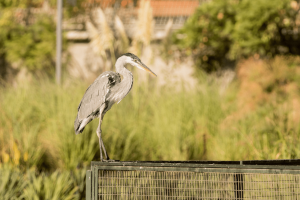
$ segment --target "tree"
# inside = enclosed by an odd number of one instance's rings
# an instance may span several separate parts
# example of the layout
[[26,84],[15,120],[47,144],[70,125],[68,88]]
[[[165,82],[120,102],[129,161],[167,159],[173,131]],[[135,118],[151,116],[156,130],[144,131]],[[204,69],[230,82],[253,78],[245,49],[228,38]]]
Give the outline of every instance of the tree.
[[9,66],[13,66],[18,69],[24,67],[33,72],[37,70],[43,70],[49,73],[53,73],[55,64],[55,23],[53,17],[47,14],[37,14],[33,15],[30,11],[31,6],[38,1],[12,1],[0,0],[0,7],[1,10],[0,15],[0,58],[2,77],[5,76],[6,70]]
[[196,64],[205,70],[209,72],[225,67],[227,62],[233,62],[241,58],[256,55],[264,57],[267,56],[272,56],[280,54],[300,54],[300,43],[298,39],[300,37],[300,33],[293,31],[300,26],[297,18],[299,11],[299,5],[296,1],[286,0],[260,1],[262,0],[214,0],[201,5],[189,19],[182,29],[177,32],[173,35],[173,40],[185,54],[191,54],[195,60]]

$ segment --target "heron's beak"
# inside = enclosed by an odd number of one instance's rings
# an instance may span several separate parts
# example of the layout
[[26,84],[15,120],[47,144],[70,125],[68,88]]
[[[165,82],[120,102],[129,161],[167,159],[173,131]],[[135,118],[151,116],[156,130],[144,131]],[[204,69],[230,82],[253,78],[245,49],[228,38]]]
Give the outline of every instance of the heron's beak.
[[137,63],[139,68],[146,71],[155,76],[158,76],[156,74],[143,63],[138,61],[139,62],[135,62]]

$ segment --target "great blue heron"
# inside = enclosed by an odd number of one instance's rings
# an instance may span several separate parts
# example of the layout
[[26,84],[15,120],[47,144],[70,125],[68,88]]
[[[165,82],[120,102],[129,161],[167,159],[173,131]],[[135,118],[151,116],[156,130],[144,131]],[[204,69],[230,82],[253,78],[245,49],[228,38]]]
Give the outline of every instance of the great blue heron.
[[128,94],[132,87],[133,83],[133,76],[131,72],[125,68],[126,63],[131,65],[147,71],[156,76],[138,57],[131,53],[126,53],[119,57],[116,62],[115,66],[116,68],[116,72],[108,71],[101,74],[87,89],[78,107],[78,111],[76,119],[74,123],[74,128],[76,134],[82,133],[86,125],[90,122],[95,118],[99,117],[99,124],[97,130],[97,135],[99,139],[100,156],[100,160],[103,161],[102,149],[103,149],[106,160],[110,160],[101,137],[101,124],[104,116],[107,111],[111,108],[114,103],[118,103]]

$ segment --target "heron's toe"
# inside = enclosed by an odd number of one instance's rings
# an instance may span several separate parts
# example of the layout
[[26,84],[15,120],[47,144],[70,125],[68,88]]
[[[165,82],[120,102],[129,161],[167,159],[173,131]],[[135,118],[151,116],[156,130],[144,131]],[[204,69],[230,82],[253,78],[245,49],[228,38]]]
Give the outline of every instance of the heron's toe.
[[113,159],[104,160],[104,159],[101,161],[106,162],[119,162],[121,160],[111,160]]

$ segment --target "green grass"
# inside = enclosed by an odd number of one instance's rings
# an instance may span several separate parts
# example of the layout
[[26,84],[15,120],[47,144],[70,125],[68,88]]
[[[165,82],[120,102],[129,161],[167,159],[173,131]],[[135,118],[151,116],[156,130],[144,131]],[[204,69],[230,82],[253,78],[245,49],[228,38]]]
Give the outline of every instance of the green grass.
[[[298,147],[300,135],[297,123],[292,123],[290,116],[293,109],[281,102],[277,102],[261,104],[250,112],[238,117],[239,108],[237,103],[239,86],[235,81],[222,96],[219,92],[219,84],[214,78],[203,76],[197,88],[192,91],[180,90],[169,87],[157,87],[155,79],[151,79],[144,83],[139,84],[135,82],[132,91],[118,104],[114,105],[110,111],[104,117],[102,129],[104,143],[111,158],[124,161],[129,160],[235,160],[258,159],[280,159],[299,158],[300,152]],[[8,86],[0,89],[0,169],[16,183],[12,187],[3,181],[5,177],[1,175],[0,188],[9,186],[10,190],[1,190],[1,195],[7,191],[18,194],[25,188],[27,198],[45,198],[52,199],[57,197],[81,199],[84,195],[85,189],[84,173],[92,160],[99,160],[99,149],[96,131],[98,120],[91,122],[81,135],[75,135],[73,125],[76,115],[78,105],[88,85],[82,82],[67,81],[61,88],[49,80],[30,82],[18,87]],[[5,165],[10,167],[11,171],[18,168],[17,172],[4,172]],[[61,181],[52,187],[46,185],[53,180]],[[63,188],[64,184],[72,185],[72,188]],[[25,177],[19,177],[14,173],[22,173]],[[38,183],[39,187],[33,184]]]
[[[277,105],[264,105],[240,118],[233,116],[238,110],[236,103],[236,84],[232,84],[226,95],[219,95],[218,86],[214,81],[202,81],[195,91],[180,91],[165,87],[156,87],[155,80],[150,79],[149,83],[135,84],[129,95],[111,109],[104,117],[102,129],[104,142],[111,158],[121,160],[197,160],[202,159],[217,160],[270,159],[280,152],[282,158],[290,158],[300,155],[298,151],[290,149],[299,134],[298,126],[288,126],[290,108]],[[96,134],[98,119],[89,124],[81,135],[75,135],[73,125],[79,103],[88,85],[84,83],[72,82],[61,87],[57,86],[49,81],[39,82],[35,81],[30,84],[16,88],[10,87],[1,89],[0,131],[1,159],[3,163],[9,162],[24,169],[32,168],[51,171],[57,168],[71,170],[89,165],[90,161],[99,159],[98,140]],[[9,155],[9,161],[5,158]]]
[[[159,88],[155,86],[155,80],[150,80],[149,84],[135,84],[130,94],[118,104],[114,105],[110,111],[105,115],[102,128],[103,134],[103,139],[111,159],[130,160],[176,160],[199,159],[203,158],[203,134],[215,136],[218,131],[218,125],[225,115],[221,105],[222,101],[217,91],[213,85],[197,91],[174,91],[170,88]],[[57,168],[72,170],[80,166],[88,166],[91,160],[99,158],[98,145],[96,130],[99,120],[95,120],[88,125],[82,134],[75,136],[73,125],[79,103],[88,84],[73,83],[68,86],[59,87],[47,81],[45,82],[35,82],[26,86],[15,88],[2,88],[0,124],[2,153],[10,155],[10,162],[23,167],[53,170]]]

